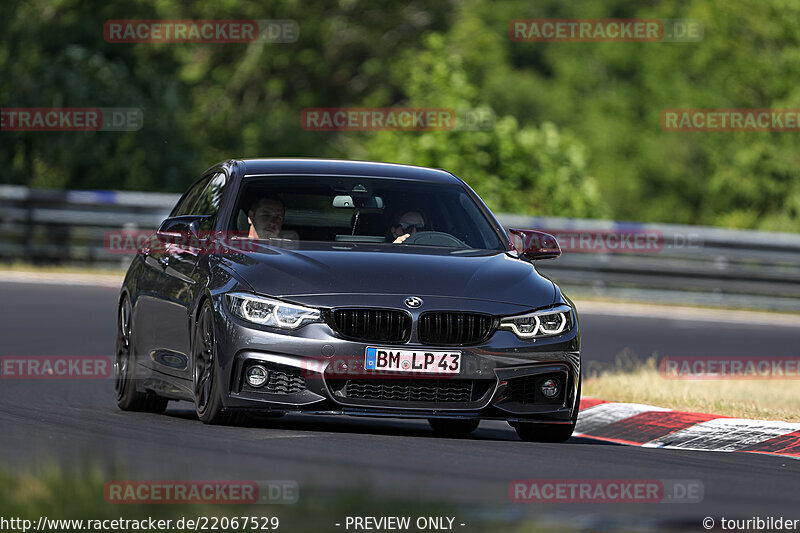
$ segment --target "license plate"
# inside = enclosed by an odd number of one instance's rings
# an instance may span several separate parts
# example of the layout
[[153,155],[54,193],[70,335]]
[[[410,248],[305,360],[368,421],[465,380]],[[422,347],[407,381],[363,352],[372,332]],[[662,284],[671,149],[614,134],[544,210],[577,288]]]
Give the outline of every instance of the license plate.
[[460,370],[461,358],[461,353],[450,351],[400,350],[392,348],[366,347],[365,370],[370,371],[378,371],[443,374],[458,374]]

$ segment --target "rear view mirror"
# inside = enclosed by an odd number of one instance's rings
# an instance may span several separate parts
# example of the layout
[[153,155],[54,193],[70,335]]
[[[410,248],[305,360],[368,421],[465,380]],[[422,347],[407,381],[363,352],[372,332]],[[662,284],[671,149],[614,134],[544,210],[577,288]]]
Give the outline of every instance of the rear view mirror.
[[549,259],[559,257],[562,253],[559,245],[555,237],[550,234],[534,230],[529,230],[509,229],[510,243],[523,258],[530,260]]
[[333,207],[338,208],[354,208],[355,205],[351,196],[347,195],[336,195],[333,200]]
[[355,199],[348,195],[336,195],[333,200],[333,207],[338,208],[348,208],[371,209],[384,209],[384,203],[382,198],[377,196],[360,198],[356,197]]

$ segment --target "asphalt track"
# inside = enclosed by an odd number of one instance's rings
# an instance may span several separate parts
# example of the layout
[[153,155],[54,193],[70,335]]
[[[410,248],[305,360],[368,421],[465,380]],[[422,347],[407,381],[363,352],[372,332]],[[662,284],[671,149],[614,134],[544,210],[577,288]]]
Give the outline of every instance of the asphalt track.
[[[28,470],[52,463],[78,467],[91,462],[109,470],[126,471],[131,479],[277,479],[298,481],[302,495],[309,488],[334,491],[352,487],[392,498],[449,500],[491,510],[517,520],[521,516],[554,517],[562,522],[642,524],[647,523],[682,523],[686,530],[702,531],[701,518],[771,516],[800,519],[797,503],[800,461],[763,455],[634,448],[575,438],[561,445],[520,442],[511,428],[501,422],[486,422],[468,439],[435,438],[424,422],[346,417],[290,416],[249,427],[209,427],[199,423],[187,403],[173,403],[165,416],[122,412],[116,408],[111,381],[0,380],[0,463],[5,470]],[[0,282],[0,355],[110,355],[113,350],[117,289],[97,287]],[[644,317],[607,316],[585,313],[581,317],[584,362],[610,362],[622,350],[639,355],[795,355],[797,327]],[[705,488],[703,502],[687,504],[560,504],[547,506],[511,503],[507,494],[510,481],[520,479],[597,479],[700,480]],[[466,510],[460,521],[478,520]]]

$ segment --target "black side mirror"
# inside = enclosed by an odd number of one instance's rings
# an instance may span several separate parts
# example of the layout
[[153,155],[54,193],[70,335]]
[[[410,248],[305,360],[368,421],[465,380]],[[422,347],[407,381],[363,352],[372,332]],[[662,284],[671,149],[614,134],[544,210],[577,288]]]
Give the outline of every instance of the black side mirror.
[[550,259],[559,257],[561,254],[561,249],[556,239],[553,235],[543,232],[532,230],[509,229],[508,231],[510,238],[510,246],[515,249],[523,257],[529,260]]
[[196,238],[200,238],[200,227],[203,222],[210,220],[209,216],[188,215],[175,217],[165,219],[157,230],[158,235],[168,237],[191,236]]

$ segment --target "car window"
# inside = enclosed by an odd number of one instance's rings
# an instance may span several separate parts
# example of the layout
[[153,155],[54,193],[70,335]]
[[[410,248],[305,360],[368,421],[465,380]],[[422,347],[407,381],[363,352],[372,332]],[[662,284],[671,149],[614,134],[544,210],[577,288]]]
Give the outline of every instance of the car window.
[[192,205],[188,214],[198,215],[215,216],[219,210],[220,202],[226,181],[226,177],[224,173],[220,172],[213,175],[201,194],[200,193]]
[[[383,244],[393,244],[397,236],[391,228],[413,226],[413,233],[425,233],[409,240],[408,244],[473,249],[505,249],[495,228],[478,207],[462,185],[447,183],[434,183],[402,179],[342,177],[254,177],[243,180],[229,228],[240,232],[249,230],[248,212],[259,199],[268,198],[283,204],[285,211],[281,234],[290,233],[302,241],[347,242]],[[349,198],[358,206],[336,207],[335,199]]]
[[213,176],[211,175],[203,178],[189,189],[179,202],[170,215],[172,217],[183,216],[193,214],[192,210],[202,192],[205,190],[209,182]]
[[211,229],[213,225],[214,219],[220,208],[220,203],[224,190],[227,181],[226,176],[223,172],[218,172],[205,178],[192,188],[180,203],[172,216],[197,215],[210,216],[213,217],[200,224],[200,230],[207,231]]

